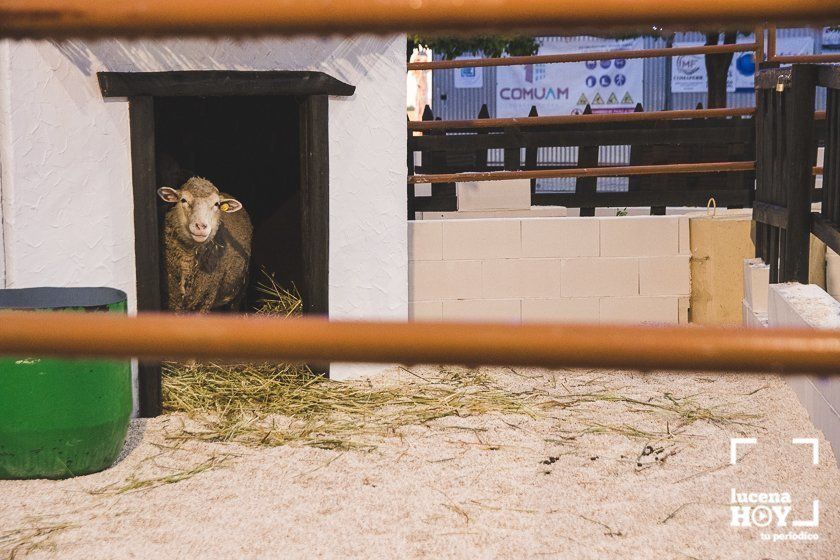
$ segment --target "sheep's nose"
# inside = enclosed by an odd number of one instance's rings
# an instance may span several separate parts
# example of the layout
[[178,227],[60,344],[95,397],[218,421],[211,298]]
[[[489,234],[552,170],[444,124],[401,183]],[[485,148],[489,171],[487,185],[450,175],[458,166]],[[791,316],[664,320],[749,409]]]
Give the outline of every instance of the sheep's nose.
[[206,230],[208,227],[206,223],[202,223],[196,222],[194,225],[197,230],[202,231]]

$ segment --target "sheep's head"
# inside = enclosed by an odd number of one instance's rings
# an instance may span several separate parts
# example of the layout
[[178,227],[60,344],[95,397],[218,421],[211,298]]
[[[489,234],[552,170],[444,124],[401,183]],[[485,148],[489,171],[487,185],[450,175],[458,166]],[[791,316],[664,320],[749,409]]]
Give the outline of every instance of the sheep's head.
[[180,235],[183,240],[201,244],[213,239],[218,230],[223,212],[236,212],[242,208],[242,204],[234,198],[223,198],[217,188],[208,180],[197,177],[191,177],[179,190],[164,186],[157,191],[160,198],[165,201],[177,205],[169,212],[175,212],[180,226],[178,230]]

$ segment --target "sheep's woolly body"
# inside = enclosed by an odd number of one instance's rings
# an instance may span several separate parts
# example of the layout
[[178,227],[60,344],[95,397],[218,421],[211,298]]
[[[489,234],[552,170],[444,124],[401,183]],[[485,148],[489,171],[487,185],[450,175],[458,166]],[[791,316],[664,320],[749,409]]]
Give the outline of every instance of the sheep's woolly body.
[[[203,243],[195,242],[183,235],[183,227],[179,219],[177,208],[173,207],[167,212],[164,231],[165,270],[167,279],[168,307],[170,311],[194,311],[205,312],[213,309],[238,307],[245,294],[251,250],[252,228],[250,218],[244,209],[231,213],[221,213],[218,230],[212,238]],[[185,185],[197,198],[211,195],[216,188],[209,181],[192,179]],[[222,194],[223,199],[229,195]]]

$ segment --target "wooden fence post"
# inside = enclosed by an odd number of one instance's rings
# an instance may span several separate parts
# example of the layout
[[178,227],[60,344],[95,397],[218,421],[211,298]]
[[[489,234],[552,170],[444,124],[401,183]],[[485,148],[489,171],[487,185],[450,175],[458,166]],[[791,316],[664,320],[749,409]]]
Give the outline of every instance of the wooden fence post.
[[[599,147],[596,145],[578,146],[578,168],[598,167]],[[597,177],[581,177],[576,179],[575,194],[594,194],[597,189]],[[595,207],[580,207],[580,216],[595,216]],[[583,112],[584,115],[592,114],[591,106],[587,104]]]
[[[488,149],[481,149],[476,151],[475,160],[477,171],[487,171],[488,153]],[[489,111],[485,102],[481,107],[476,119],[489,119]],[[486,130],[480,130],[476,133],[479,135],[485,135],[489,132]]]
[[[538,154],[538,146],[526,146],[525,151],[525,170],[537,170]],[[536,193],[536,187],[537,179],[531,179],[530,184],[530,188],[532,200],[533,202],[533,197]],[[528,117],[538,117],[538,112],[536,106],[532,104]]]
[[809,275],[809,258],[811,215],[811,187],[813,183],[812,169],[813,163],[815,94],[817,65],[794,65],[791,69],[789,85],[785,86],[785,92],[775,94],[783,96],[784,112],[784,125],[776,132],[784,135],[783,141],[786,148],[786,164],[783,169],[784,182],[787,190],[788,227],[785,233],[784,248],[784,257],[780,274],[780,282],[794,281],[807,284]]
[[[631,141],[630,145],[629,164],[631,166],[650,164],[649,146],[639,145],[634,145]],[[642,190],[642,181],[649,179],[642,176],[632,176],[628,178],[628,192],[634,192]],[[639,113],[644,111],[643,107],[641,103],[637,103],[634,109],[633,113]]]
[[[412,183],[408,183],[407,187],[407,217],[408,221],[416,219],[415,185]],[[414,158],[414,152],[411,148],[411,141],[408,144],[409,149],[407,151],[407,174],[409,177],[413,175],[415,171]],[[415,132],[408,130],[408,135],[412,136]],[[407,120],[410,124],[411,119],[407,114]]]

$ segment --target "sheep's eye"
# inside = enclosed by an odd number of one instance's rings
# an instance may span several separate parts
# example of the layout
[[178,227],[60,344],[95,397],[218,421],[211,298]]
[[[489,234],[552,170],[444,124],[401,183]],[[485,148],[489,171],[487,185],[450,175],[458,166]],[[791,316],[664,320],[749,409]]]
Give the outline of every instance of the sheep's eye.
[[181,198],[181,203],[182,203],[186,204],[187,202],[188,201],[184,198]]
[[216,207],[220,207],[220,202],[216,202],[215,205]]

